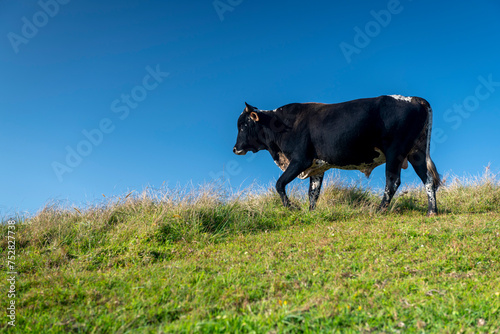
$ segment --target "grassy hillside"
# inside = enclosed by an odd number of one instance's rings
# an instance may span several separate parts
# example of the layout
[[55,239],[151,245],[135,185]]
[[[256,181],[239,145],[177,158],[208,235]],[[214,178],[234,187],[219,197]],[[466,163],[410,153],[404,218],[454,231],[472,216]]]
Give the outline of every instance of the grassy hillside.
[[[315,212],[307,212],[307,203],[300,191],[292,191],[292,197],[303,209],[294,211],[283,209],[274,191],[247,191],[231,196],[214,187],[201,188],[196,191],[169,190],[131,194],[86,209],[47,207],[32,218],[19,221],[15,226],[16,254],[16,327],[9,326],[5,314],[9,299],[1,297],[3,314],[0,329],[14,332],[93,333],[161,332],[214,333],[236,332],[277,333],[359,332],[500,333],[500,183],[491,176],[472,182],[455,181],[438,191],[439,217],[426,218],[426,196],[420,188],[400,190],[388,213],[376,212],[380,194],[330,181],[323,193]],[[2,268],[6,271],[8,225],[1,225]],[[10,284],[2,278],[0,290],[6,297]]]

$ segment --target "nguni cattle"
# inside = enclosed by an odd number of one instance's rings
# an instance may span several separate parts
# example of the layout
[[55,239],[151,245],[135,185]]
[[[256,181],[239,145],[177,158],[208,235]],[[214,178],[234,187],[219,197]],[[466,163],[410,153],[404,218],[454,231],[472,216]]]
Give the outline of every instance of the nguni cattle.
[[440,178],[429,152],[432,123],[432,109],[427,101],[418,97],[406,97],[398,95],[385,95],[380,97],[360,99],[334,104],[312,103],[292,103],[271,111],[261,110],[246,103],[246,107],[237,120],[238,133],[233,152],[238,155],[244,155],[249,151],[268,150],[275,162],[283,171],[276,184],[276,189],[285,207],[291,206],[285,190],[286,185],[297,177],[310,179],[309,194],[310,210],[314,209],[319,196],[325,171],[331,168],[362,171],[368,178],[374,168],[385,163],[386,185],[379,209],[386,209],[400,184],[401,168],[407,168],[409,161],[424,184],[428,198],[428,215],[437,215],[436,191],[440,183]]

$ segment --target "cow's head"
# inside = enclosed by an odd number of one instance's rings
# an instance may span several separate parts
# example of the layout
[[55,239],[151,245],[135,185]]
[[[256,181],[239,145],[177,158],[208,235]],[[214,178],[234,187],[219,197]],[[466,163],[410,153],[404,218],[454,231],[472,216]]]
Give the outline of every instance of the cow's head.
[[238,155],[244,155],[249,151],[255,153],[260,150],[267,148],[264,142],[265,141],[262,124],[260,124],[263,113],[259,111],[259,109],[245,103],[246,107],[242,114],[239,116],[237,124],[238,130],[237,140],[233,150],[234,153]]

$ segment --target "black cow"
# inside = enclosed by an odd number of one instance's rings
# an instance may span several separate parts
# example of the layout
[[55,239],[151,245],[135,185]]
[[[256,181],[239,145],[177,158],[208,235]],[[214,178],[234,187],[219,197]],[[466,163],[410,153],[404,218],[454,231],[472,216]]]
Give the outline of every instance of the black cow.
[[309,196],[310,210],[314,210],[321,188],[324,172],[331,168],[354,170],[360,170],[368,177],[374,168],[386,162],[386,185],[380,208],[386,209],[400,184],[401,168],[407,168],[409,161],[424,184],[428,197],[428,215],[437,215],[437,208],[435,192],[440,184],[440,178],[429,152],[432,123],[432,109],[427,101],[418,97],[405,97],[398,95],[391,95],[356,100],[335,104],[309,103],[295,103],[286,105],[271,111],[260,110],[247,104],[237,123],[238,129],[237,141],[233,149],[234,154],[243,155],[250,151],[268,150],[275,162],[284,172],[276,183],[276,189],[285,207],[290,207],[290,202],[285,191],[286,185],[296,178],[310,178]]

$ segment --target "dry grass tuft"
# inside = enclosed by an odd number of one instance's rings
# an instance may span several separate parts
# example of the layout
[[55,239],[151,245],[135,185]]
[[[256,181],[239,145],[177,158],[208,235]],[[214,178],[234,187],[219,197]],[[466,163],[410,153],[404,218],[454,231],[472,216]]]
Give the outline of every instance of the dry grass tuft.
[[[84,208],[65,207],[56,203],[49,204],[32,217],[21,221],[18,245],[56,249],[68,244],[83,249],[106,243],[110,240],[128,242],[134,238],[153,239],[163,243],[199,239],[207,235],[225,235],[280,228],[284,227],[282,218],[287,216],[291,226],[297,218],[313,221],[318,217],[334,220],[343,219],[356,215],[373,215],[380,200],[379,194],[360,186],[346,183],[337,178],[326,179],[316,212],[308,213],[307,190],[297,186],[288,188],[289,197],[302,209],[297,212],[291,212],[283,208],[273,186],[263,187],[255,184],[248,188],[234,192],[220,184],[214,183],[196,187],[152,189],[148,188],[141,192],[131,192],[117,198],[105,198],[102,203]],[[500,182],[497,176],[490,173],[488,168],[484,176],[464,178],[447,177],[448,181],[438,192],[438,204],[441,213],[450,214],[496,212],[500,211]],[[389,212],[401,214],[410,212],[425,215],[428,200],[422,186],[403,187],[394,200]]]

